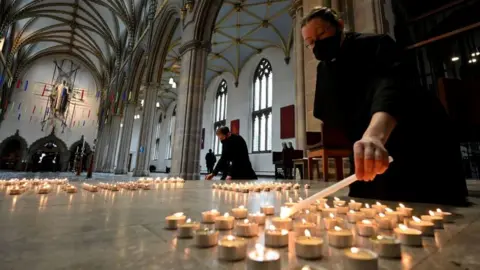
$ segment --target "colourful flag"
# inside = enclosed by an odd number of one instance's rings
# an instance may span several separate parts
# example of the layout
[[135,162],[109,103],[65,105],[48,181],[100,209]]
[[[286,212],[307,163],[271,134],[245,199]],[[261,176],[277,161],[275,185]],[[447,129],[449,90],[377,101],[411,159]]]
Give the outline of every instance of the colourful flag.
[[84,94],[84,89],[80,90],[82,91],[81,94],[81,100],[83,100]]
[[28,85],[28,81],[27,79],[24,89],[24,91],[27,91]]
[[32,111],[32,114],[34,114],[36,109],[36,105],[34,105],[34,107]]
[[42,92],[42,95],[43,97],[46,90],[46,86],[47,86],[45,83],[44,88]]
[[20,114],[19,112],[18,117],[17,119],[20,120],[21,116],[21,112]]
[[91,113],[90,109],[89,109],[87,118],[91,117],[90,116],[90,111]]
[[21,84],[21,80],[18,80],[17,83],[16,88],[20,88]]

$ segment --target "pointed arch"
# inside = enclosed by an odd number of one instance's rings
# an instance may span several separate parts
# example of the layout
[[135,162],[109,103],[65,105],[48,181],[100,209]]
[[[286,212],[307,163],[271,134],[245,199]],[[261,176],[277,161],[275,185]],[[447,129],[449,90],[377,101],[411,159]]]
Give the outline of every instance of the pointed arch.
[[[17,164],[14,165],[15,170],[19,170],[23,161],[27,155],[27,153],[28,145],[26,141],[23,137],[19,135],[19,130],[17,130],[15,134],[4,139],[0,144],[0,158],[4,159],[5,155],[4,151],[10,146],[15,143],[19,144],[20,162],[17,161]],[[3,159],[2,161],[2,166],[3,164]]]
[[54,144],[59,155],[59,169],[62,171],[66,171],[67,169],[70,153],[68,148],[64,142],[60,139],[52,132],[51,134],[45,137],[39,139],[33,143],[29,148],[26,159],[29,165],[33,164],[32,163],[32,158],[34,154],[38,151],[45,150],[47,144]]
[[222,146],[217,136],[215,136],[216,130],[221,127],[226,125],[227,114],[228,92],[228,85],[225,79],[223,79],[218,86],[217,91],[215,98],[214,113],[214,119],[213,128],[214,126],[213,135],[213,150],[216,155],[220,154],[222,150]]
[[253,152],[270,152],[272,149],[272,125],[273,85],[273,71],[271,63],[266,59],[264,58],[260,60],[255,71],[253,80],[252,125],[252,148]]

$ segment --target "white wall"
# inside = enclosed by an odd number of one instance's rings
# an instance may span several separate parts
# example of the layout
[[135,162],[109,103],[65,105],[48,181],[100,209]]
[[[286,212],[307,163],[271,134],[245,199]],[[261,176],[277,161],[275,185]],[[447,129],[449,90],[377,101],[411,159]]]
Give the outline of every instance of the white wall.
[[[201,153],[201,160],[202,172],[206,172],[205,156],[209,149],[213,147],[213,138],[214,134],[213,125],[213,121],[214,117],[213,113],[215,96],[218,86],[222,79],[226,80],[228,84],[227,123],[229,127],[231,120],[240,119],[240,134],[246,141],[250,151],[252,143],[252,123],[251,111],[252,113],[253,78],[256,67],[262,58],[266,58],[271,63],[273,72],[273,115],[272,124],[273,128],[272,137],[272,151],[281,151],[281,143],[290,141],[295,145],[295,139],[283,140],[280,139],[280,108],[290,105],[295,104],[295,87],[293,65],[294,61],[293,58],[287,66],[284,60],[284,54],[280,49],[274,48],[269,48],[264,50],[261,54],[253,56],[244,66],[239,78],[239,86],[235,88],[233,75],[229,73],[225,73],[215,78],[210,84],[207,89],[206,98],[204,106],[203,121],[203,126],[205,129],[205,146]],[[254,169],[260,175],[274,175],[274,167],[272,163],[272,153],[265,154],[250,154],[250,158]]]
[[[41,97],[45,83],[51,83],[54,70],[54,57],[49,57],[40,59],[29,68],[21,79],[23,83],[20,89],[15,89],[11,99],[5,119],[2,123],[0,130],[0,141],[14,134],[17,129],[22,137],[27,141],[28,147],[37,140],[50,134],[52,129],[52,125],[46,125],[43,133],[41,130],[41,123],[46,108],[49,92],[45,92],[45,96]],[[75,88],[85,89],[84,96],[84,106],[80,107],[76,106],[75,113],[72,119],[72,112],[68,118],[67,123],[69,127],[64,128],[66,132],[62,133],[61,125],[59,120],[56,121],[56,136],[59,138],[69,147],[84,135],[87,142],[92,146],[97,132],[97,113],[99,105],[99,98],[97,101],[96,94],[97,88],[94,79],[86,68],[81,67],[77,74],[75,82]],[[28,88],[24,92],[24,87],[28,79]],[[70,128],[70,124],[75,120],[75,126]],[[36,106],[35,112],[32,114],[34,106]],[[18,106],[21,102],[20,110],[18,110]],[[58,62],[63,58],[57,58]],[[87,116],[90,109],[90,117]],[[20,120],[17,119],[20,113]],[[85,126],[82,125],[85,119]],[[73,104],[71,108],[73,112]],[[14,84],[16,88],[16,82]]]

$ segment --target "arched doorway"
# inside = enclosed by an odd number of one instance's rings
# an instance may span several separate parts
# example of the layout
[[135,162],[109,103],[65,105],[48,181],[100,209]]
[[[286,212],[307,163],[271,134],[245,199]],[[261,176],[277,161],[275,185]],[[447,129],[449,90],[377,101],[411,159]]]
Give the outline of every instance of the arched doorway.
[[[84,143],[84,138],[82,135],[82,138],[71,145],[70,149],[69,150],[70,156],[68,166],[68,170],[71,171],[75,171],[77,167],[80,162],[79,158],[83,159],[81,161],[82,167],[82,171],[86,171],[88,167],[88,158],[92,152],[90,146],[86,141]],[[82,152],[83,150],[83,154],[82,156]]]
[[29,150],[27,158],[28,166],[28,170],[32,171],[51,172],[63,171],[67,170],[68,162],[70,154],[64,142],[61,140],[53,133],[48,136],[44,137],[38,140],[32,144]]
[[15,134],[9,137],[2,141],[0,145],[0,170],[7,170],[16,171],[24,169],[24,159],[26,155],[27,148],[27,144],[24,138],[19,135],[18,129]]

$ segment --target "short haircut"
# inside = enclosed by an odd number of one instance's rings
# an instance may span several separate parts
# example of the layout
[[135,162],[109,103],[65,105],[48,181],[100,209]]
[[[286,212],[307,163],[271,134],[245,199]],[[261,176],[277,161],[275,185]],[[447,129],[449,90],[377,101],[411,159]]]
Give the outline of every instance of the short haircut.
[[340,17],[336,11],[332,9],[327,7],[318,6],[311,9],[309,13],[305,15],[301,22],[301,27],[303,27],[307,24],[312,20],[318,18],[319,18],[329,23],[338,28],[340,25]]
[[225,126],[221,126],[223,127],[219,127],[216,132],[218,134],[228,135],[230,132],[229,128]]

